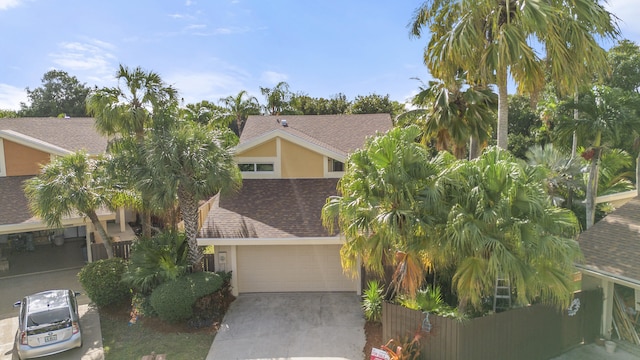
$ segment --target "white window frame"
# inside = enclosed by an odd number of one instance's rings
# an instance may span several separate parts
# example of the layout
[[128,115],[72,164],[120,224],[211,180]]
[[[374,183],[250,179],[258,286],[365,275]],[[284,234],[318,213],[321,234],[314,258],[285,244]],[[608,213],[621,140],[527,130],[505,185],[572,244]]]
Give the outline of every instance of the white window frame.
[[240,157],[236,158],[237,165],[244,164],[254,164],[254,170],[257,170],[257,164],[273,164],[273,171],[241,171],[242,177],[247,179],[252,178],[279,178],[281,175],[280,168],[276,157]]

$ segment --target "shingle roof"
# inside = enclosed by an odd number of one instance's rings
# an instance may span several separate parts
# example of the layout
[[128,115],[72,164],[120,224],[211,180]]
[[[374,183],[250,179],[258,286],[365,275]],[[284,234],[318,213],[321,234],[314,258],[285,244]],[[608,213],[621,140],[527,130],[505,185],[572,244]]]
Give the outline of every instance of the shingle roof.
[[640,197],[636,197],[617,209],[595,224],[588,230],[579,235],[578,241],[585,258],[585,263],[579,266],[609,276],[625,278],[640,283]]
[[[299,115],[265,116],[249,116],[240,138],[240,144],[246,143],[257,137],[276,130],[285,131],[318,145],[324,146],[330,150],[336,149],[344,154],[348,154],[364,145],[365,139],[369,136],[373,136],[377,132],[385,132],[392,128],[393,124],[389,114],[359,114],[357,115]],[[281,119],[286,119],[287,127],[282,126]]]
[[0,225],[18,224],[28,222],[38,222],[39,220],[30,213],[27,200],[23,190],[23,182],[33,176],[16,176],[14,177],[0,177],[0,199],[2,199],[0,209]]
[[338,179],[244,179],[242,189],[236,193],[220,196],[217,203],[211,209],[199,235],[200,238],[281,238],[304,237],[322,237],[333,236],[322,226],[321,217],[321,210],[328,196],[336,195],[336,187]]
[[93,155],[99,154],[105,152],[107,145],[107,137],[101,135],[96,131],[93,118],[72,118],[68,119],[60,118],[54,118],[38,117],[36,118],[0,118],[0,130],[11,130],[54,145],[70,151],[84,150]]

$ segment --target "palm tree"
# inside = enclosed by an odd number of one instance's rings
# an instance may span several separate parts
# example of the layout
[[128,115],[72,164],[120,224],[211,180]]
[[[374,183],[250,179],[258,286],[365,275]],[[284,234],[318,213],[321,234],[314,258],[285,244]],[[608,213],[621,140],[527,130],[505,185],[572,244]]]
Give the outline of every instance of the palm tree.
[[[420,91],[412,100],[412,104],[420,108],[408,111],[398,117],[398,122],[406,122],[406,120],[419,124],[423,130],[421,138],[423,142],[435,139],[436,150],[449,150],[459,159],[465,157],[469,149],[469,158],[476,158],[479,154],[478,144],[489,140],[494,119],[493,110],[497,100],[495,94],[488,89],[478,86],[468,86],[463,90],[464,81],[459,77],[449,84],[442,81],[430,81],[428,87],[420,86]],[[468,149],[470,142],[472,146]]]
[[274,88],[266,88],[260,87],[261,92],[266,98],[267,104],[263,107],[265,108],[265,112],[271,115],[275,115],[288,114],[290,111],[290,103],[292,95],[289,89],[289,84],[283,81],[278,83]]
[[[154,202],[168,204],[173,203],[177,197],[181,215],[185,225],[185,232],[189,249],[188,254],[189,262],[195,271],[201,270],[202,252],[197,244],[198,222],[198,204],[200,200],[211,197],[220,191],[238,188],[241,183],[241,176],[238,168],[233,159],[226,133],[231,130],[211,130],[200,124],[188,121],[181,121],[177,123],[173,120],[176,116],[175,111],[167,110],[153,115],[157,124],[167,124],[153,130],[147,142],[145,159],[148,163],[151,170],[151,177],[163,183],[165,191],[154,193]],[[148,181],[141,186],[149,185]]]
[[56,158],[43,167],[39,175],[26,181],[25,190],[31,210],[35,215],[43,219],[48,226],[58,228],[62,226],[62,219],[67,216],[78,215],[86,216],[91,222],[102,238],[108,257],[113,258],[113,252],[111,240],[98,217],[97,212],[100,208],[110,207],[113,194],[112,188],[106,182],[107,177],[104,171],[104,165],[101,158],[91,159],[87,153],[78,152],[65,156]]
[[250,96],[244,89],[235,96],[230,96],[220,99],[227,111],[229,115],[236,123],[238,130],[238,137],[241,133],[245,122],[249,115],[256,115],[260,114],[260,106],[257,99],[253,96]]
[[[151,122],[154,111],[164,107],[174,105],[177,100],[177,91],[162,80],[159,74],[152,71],[146,71],[139,67],[133,69],[120,65],[115,77],[119,82],[118,87],[97,89],[87,97],[87,109],[89,114],[95,117],[95,124],[98,131],[105,135],[120,135],[118,140],[132,135],[140,146],[144,140],[147,129],[152,126]],[[150,194],[142,192],[143,234],[148,238],[151,234],[151,205],[149,201]],[[146,164],[140,159],[132,159],[136,165],[143,168]]]
[[492,296],[497,278],[507,278],[515,291],[517,303],[528,304],[535,300],[560,305],[568,305],[571,295],[571,274],[575,273],[574,264],[581,255],[575,238],[579,229],[577,220],[571,211],[553,206],[543,185],[546,173],[524,165],[505,150],[494,147],[487,150],[477,159],[470,161],[460,161],[442,176],[442,185],[445,189],[448,212],[441,250],[454,268],[453,282],[457,291],[460,309],[469,303],[476,308],[481,307],[483,300]]
[[180,109],[180,116],[191,121],[197,122],[204,125],[210,124],[213,126],[226,127],[231,122],[224,118],[224,109],[208,101],[205,100],[194,104],[188,104]]
[[545,145],[535,145],[529,148],[526,155],[528,165],[541,169],[544,174],[546,189],[554,205],[572,209],[572,204],[571,195],[577,191],[581,190],[582,181],[581,166],[578,161],[563,153],[551,144]]
[[561,142],[567,143],[567,139],[575,133],[578,140],[578,144],[587,148],[582,156],[590,162],[586,191],[586,226],[588,230],[595,222],[596,199],[598,186],[599,165],[604,147],[609,144],[615,143],[624,131],[637,128],[640,124],[635,109],[636,98],[627,96],[623,90],[604,86],[596,86],[589,91],[580,95],[577,102],[573,100],[569,100],[562,105],[565,110],[578,110],[580,116],[577,120],[565,118],[560,118],[558,122],[556,132]]
[[[545,84],[545,69],[562,92],[573,92],[593,73],[605,69],[606,53],[598,43],[596,36],[602,38],[614,38],[618,33],[613,17],[598,1],[556,0],[545,1],[505,0],[428,0],[417,9],[411,24],[411,33],[419,38],[426,27],[431,36],[424,53],[424,61],[432,75],[438,78],[447,79],[454,77],[460,69],[464,69],[471,80],[478,80],[486,84],[495,84],[498,89],[498,146],[507,149],[508,107],[507,84],[509,75],[515,81],[520,91],[537,94]],[[542,61],[534,47],[534,43],[543,45],[546,61]]]
[[[437,179],[439,168],[436,164],[429,161],[426,148],[414,141],[420,133],[420,129],[414,125],[408,127],[391,129],[386,135],[369,139],[364,147],[350,155],[347,161],[347,170],[338,185],[340,195],[328,199],[322,211],[323,223],[332,231],[336,224],[347,240],[341,250],[343,268],[356,272],[359,268],[359,258],[368,270],[383,275],[385,264],[394,265],[396,269],[392,290],[415,294],[422,284],[425,270],[430,268],[434,260],[428,252],[430,236],[435,236],[436,231],[430,228],[439,208],[440,192],[433,186]],[[444,156],[450,160],[452,155]]]

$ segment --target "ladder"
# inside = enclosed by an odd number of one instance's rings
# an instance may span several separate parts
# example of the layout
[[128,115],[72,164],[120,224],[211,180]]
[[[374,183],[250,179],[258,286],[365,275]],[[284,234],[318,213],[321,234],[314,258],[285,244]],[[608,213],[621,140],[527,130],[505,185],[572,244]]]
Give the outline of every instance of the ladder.
[[496,312],[499,310],[503,311],[511,308],[511,289],[510,282],[509,278],[503,278],[497,275],[495,285],[494,292],[493,311]]

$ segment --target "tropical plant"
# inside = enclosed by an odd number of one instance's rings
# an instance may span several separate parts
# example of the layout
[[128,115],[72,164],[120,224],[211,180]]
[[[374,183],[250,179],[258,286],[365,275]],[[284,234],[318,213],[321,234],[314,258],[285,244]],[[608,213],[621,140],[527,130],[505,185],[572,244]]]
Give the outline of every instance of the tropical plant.
[[435,186],[440,171],[439,162],[445,162],[446,157],[453,161],[451,154],[430,162],[424,146],[413,141],[420,135],[420,129],[413,125],[405,128],[394,128],[384,135],[368,139],[364,147],[349,156],[347,170],[338,184],[339,196],[330,197],[322,210],[323,223],[331,230],[337,225],[347,240],[341,250],[343,268],[357,272],[361,261],[367,270],[383,276],[385,264],[394,265],[396,269],[390,291],[406,291],[412,294],[422,285],[425,269],[431,268],[433,259],[429,251],[431,245],[430,238],[438,235],[432,227],[442,208],[440,189]]
[[293,112],[290,108],[290,103],[292,95],[289,89],[289,84],[285,82],[280,82],[273,88],[260,87],[261,93],[265,96],[266,102],[264,109],[267,114],[274,115],[289,114]]
[[[616,143],[622,134],[629,129],[637,128],[640,124],[637,115],[638,106],[640,99],[636,96],[617,88],[612,88],[604,86],[594,86],[590,91],[580,94],[578,101],[568,100],[561,104],[560,114],[565,115],[558,119],[556,126],[556,135],[560,143],[566,143],[568,138],[572,137],[575,132],[578,142],[578,146],[583,146],[587,148],[581,156],[590,162],[588,180],[586,190],[586,223],[587,229],[594,225],[599,171],[598,166],[605,146]],[[577,120],[570,116],[574,110],[578,110],[579,116]]]
[[420,358],[420,340],[422,337],[422,333],[418,331],[411,337],[406,337],[400,340],[390,339],[386,344],[381,346],[381,349],[387,353],[390,360],[414,360]]
[[256,115],[260,114],[260,105],[256,97],[249,95],[244,89],[235,96],[229,96],[220,100],[226,110],[229,121],[235,121],[238,131],[238,137],[241,134],[245,123],[249,115]]
[[[419,38],[425,31],[431,36],[424,53],[424,61],[432,75],[441,79],[453,79],[460,69],[465,70],[470,81],[479,81],[484,84],[495,84],[498,89],[498,146],[506,149],[508,130],[508,77],[512,78],[518,86],[518,91],[536,94],[544,87],[547,73],[559,91],[572,93],[596,72],[605,69],[606,54],[597,41],[617,36],[618,31],[614,23],[615,17],[609,13],[601,3],[596,1],[566,1],[554,0],[545,2],[518,0],[499,1],[493,0],[428,0],[416,10],[411,26],[411,33]],[[535,45],[543,47],[546,61],[542,61]]]
[[180,117],[185,119],[205,125],[209,124],[212,126],[221,128],[229,126],[232,120],[232,119],[224,116],[225,109],[222,108],[208,101],[205,100],[194,104],[188,104],[180,109]]
[[[118,86],[110,88],[106,87],[92,91],[87,98],[87,110],[95,119],[96,129],[101,133],[108,136],[119,135],[113,142],[127,141],[132,136],[136,142],[129,142],[129,162],[124,163],[125,168],[120,172],[125,172],[132,167],[143,168],[147,165],[143,158],[135,156],[140,154],[140,149],[130,149],[142,146],[147,130],[152,127],[152,116],[154,112],[165,107],[175,106],[177,99],[177,91],[162,80],[159,74],[152,71],[145,71],[140,66],[133,69],[120,65],[116,75]],[[146,238],[151,236],[151,221],[152,205],[150,201],[151,193],[142,191],[140,196],[141,202],[143,234]],[[140,179],[125,176],[123,184],[133,189]],[[111,150],[117,151],[118,147],[112,145]]]
[[448,213],[441,249],[454,269],[453,284],[458,295],[459,308],[463,313],[468,302],[476,309],[481,307],[483,299],[491,296],[497,278],[508,278],[512,287],[516,292],[516,303],[527,304],[536,301],[563,306],[568,304],[572,291],[572,275],[575,271],[574,264],[581,256],[575,237],[578,232],[578,222],[571,211],[553,206],[543,184],[546,178],[546,173],[536,168],[530,167],[517,160],[506,151],[494,147],[487,150],[477,159],[468,162],[462,161],[449,168],[441,183],[445,190]]
[[108,184],[109,177],[106,173],[103,158],[91,158],[87,153],[80,151],[56,158],[42,168],[41,173],[25,182],[25,191],[31,211],[49,226],[55,228],[61,228],[63,218],[70,216],[86,216],[98,232],[102,240],[109,258],[113,257],[112,241],[98,215],[98,211],[111,208],[111,200],[115,193],[114,189]]
[[367,284],[367,288],[362,296],[363,300],[362,307],[364,311],[365,317],[367,321],[379,322],[381,318],[382,312],[382,304],[384,300],[384,286],[375,280],[370,280]]
[[[496,95],[488,89],[478,86],[465,86],[462,77],[457,77],[453,82],[447,83],[440,81],[430,81],[427,87],[421,86],[420,91],[412,100],[412,104],[418,108],[407,112],[399,116],[397,121],[401,123],[408,118],[414,118],[411,122],[419,125],[423,132],[421,139],[425,144],[434,138],[436,149],[451,151],[457,159],[465,158],[469,149],[469,158],[476,158],[479,154],[480,144],[484,144],[490,139],[494,121],[494,107],[497,102]],[[471,143],[471,148],[467,147]]]
[[417,291],[414,297],[402,296],[398,299],[401,305],[408,308],[425,312],[438,313],[440,309],[448,307],[444,301],[440,288],[437,284],[432,286],[427,286]]
[[195,271],[201,270],[203,253],[197,243],[198,223],[198,202],[214,195],[220,191],[237,189],[241,184],[241,176],[238,168],[233,159],[227,134],[231,130],[212,130],[197,123],[175,120],[178,114],[170,109],[154,114],[154,120],[158,126],[154,129],[145,145],[145,158],[153,181],[145,181],[140,186],[146,190],[145,186],[157,187],[154,181],[162,181],[165,191],[153,193],[154,202],[164,204],[174,204],[176,197],[184,224],[185,233],[188,245],[188,260]]
[[[546,189],[554,205],[558,206],[567,205],[566,208],[571,208],[570,200],[570,194],[578,192],[583,192],[583,186],[581,169],[581,165],[578,159],[571,159],[570,156],[564,154],[559,150],[554,148],[552,144],[544,146],[537,145],[530,147],[526,154],[527,162],[530,166],[537,167],[544,172],[544,181]],[[565,204],[568,200],[569,204]]]
[[121,281],[123,274],[126,269],[126,264],[124,260],[120,258],[110,258],[96,261],[88,264],[83,267],[78,274],[78,279],[83,288],[91,300],[96,306],[101,307],[122,303],[128,300],[131,294],[129,287]]
[[121,279],[133,289],[143,294],[150,294],[152,290],[160,284],[174,279],[186,273],[188,264],[187,259],[188,246],[184,234],[168,231],[156,235],[149,239],[135,241],[132,246],[130,257],[126,272]]

